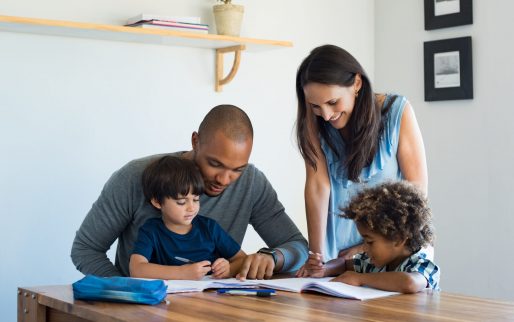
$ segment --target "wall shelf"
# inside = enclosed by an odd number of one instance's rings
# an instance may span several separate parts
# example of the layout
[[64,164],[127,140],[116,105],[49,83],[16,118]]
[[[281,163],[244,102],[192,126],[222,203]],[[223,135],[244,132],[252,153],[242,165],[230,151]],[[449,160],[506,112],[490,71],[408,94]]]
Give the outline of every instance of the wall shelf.
[[[0,30],[11,32],[17,32],[47,35],[97,39],[116,41],[136,42],[141,43],[214,49],[216,54],[215,90],[220,92],[223,86],[232,80],[237,72],[240,61],[241,51],[245,50],[253,52],[282,47],[293,47],[292,42],[286,41],[256,39],[209,34],[202,34],[160,29],[148,29],[111,25],[31,18],[0,15]],[[223,79],[223,54],[234,52],[234,63],[229,74]]]

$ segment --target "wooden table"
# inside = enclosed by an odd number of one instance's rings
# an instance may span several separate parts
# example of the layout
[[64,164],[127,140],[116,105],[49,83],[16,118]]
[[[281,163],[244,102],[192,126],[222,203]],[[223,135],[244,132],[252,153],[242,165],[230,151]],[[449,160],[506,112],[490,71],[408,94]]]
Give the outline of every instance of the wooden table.
[[281,292],[276,296],[269,298],[263,298],[252,296],[241,296],[219,295],[213,292],[171,294],[167,297],[169,304],[163,303],[154,306],[99,302],[74,301],[71,285],[18,288],[18,321],[63,321],[222,321],[226,322],[233,321],[514,321],[514,303],[489,300],[452,294],[427,291],[416,294],[395,296],[365,301],[348,300],[316,294]]

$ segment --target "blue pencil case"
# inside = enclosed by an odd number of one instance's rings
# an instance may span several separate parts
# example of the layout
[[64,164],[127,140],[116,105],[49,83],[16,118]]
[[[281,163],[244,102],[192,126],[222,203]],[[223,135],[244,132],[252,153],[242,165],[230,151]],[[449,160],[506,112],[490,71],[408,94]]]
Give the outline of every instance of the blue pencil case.
[[80,300],[88,300],[118,302],[155,305],[165,300],[167,287],[162,280],[145,280],[126,277],[100,277],[92,275],[88,275],[80,280],[72,284],[73,290],[74,298]]

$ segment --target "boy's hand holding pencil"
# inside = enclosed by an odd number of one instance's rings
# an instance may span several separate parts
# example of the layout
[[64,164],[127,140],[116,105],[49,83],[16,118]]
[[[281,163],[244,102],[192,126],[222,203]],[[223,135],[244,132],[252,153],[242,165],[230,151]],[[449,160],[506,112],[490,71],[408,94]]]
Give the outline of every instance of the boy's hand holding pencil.
[[175,259],[189,264],[179,266],[182,271],[182,279],[195,280],[199,280],[203,278],[211,269],[211,264],[208,260],[202,261],[195,263],[188,259],[180,257],[175,256]]

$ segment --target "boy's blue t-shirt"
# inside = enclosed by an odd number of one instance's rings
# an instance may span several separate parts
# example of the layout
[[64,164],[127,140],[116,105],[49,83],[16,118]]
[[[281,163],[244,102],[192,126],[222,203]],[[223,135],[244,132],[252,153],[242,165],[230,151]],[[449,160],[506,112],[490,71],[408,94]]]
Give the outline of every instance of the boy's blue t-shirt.
[[195,262],[207,260],[212,263],[218,258],[230,259],[240,250],[240,246],[223,230],[217,222],[209,218],[201,216],[196,216],[192,222],[192,227],[191,231],[183,235],[172,232],[165,225],[162,218],[153,218],[149,219],[140,227],[137,239],[132,253],[141,255],[148,259],[148,262],[163,265],[173,265],[177,266],[187,264],[182,261],[175,259],[175,257],[185,258]]

